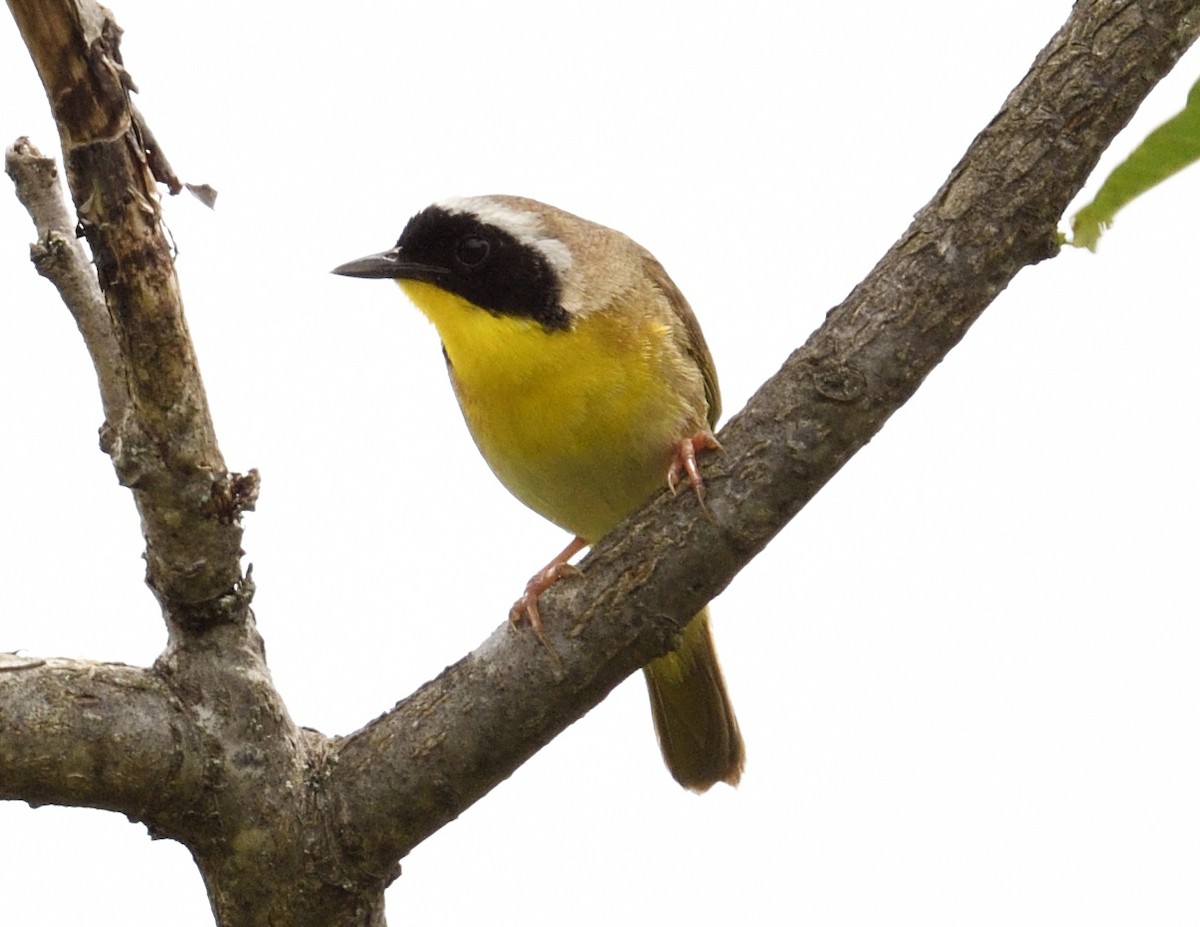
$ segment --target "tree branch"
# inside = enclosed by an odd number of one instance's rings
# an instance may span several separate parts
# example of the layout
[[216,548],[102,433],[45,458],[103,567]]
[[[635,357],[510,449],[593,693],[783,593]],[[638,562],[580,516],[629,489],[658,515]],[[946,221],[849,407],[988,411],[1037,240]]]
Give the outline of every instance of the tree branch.
[[197,757],[200,751],[183,749],[184,742],[193,736],[181,708],[156,673],[126,665],[67,660],[35,660],[0,654],[0,799],[22,799],[34,805],[49,803],[90,807],[122,812],[134,820],[146,821],[179,803],[179,796],[193,790],[200,777],[194,764],[185,771],[183,759]]
[[54,160],[43,156],[27,138],[20,138],[5,151],[5,170],[14,183],[16,195],[31,217],[39,239],[29,250],[34,267],[55,286],[75,321],[91,357],[97,377],[105,419],[104,433],[123,420],[129,409],[130,399],[124,364],[90,258],[74,231],[76,224],[64,203]]
[[[528,636],[495,632],[483,646],[337,748],[334,781],[357,853],[376,864],[405,852],[463,811],[651,657],[667,652],[686,619],[718,594],[911,395],[1017,272],[1058,252],[1057,222],[1113,138],[1200,32],[1200,4],[1194,0],[1095,0],[1078,4],[939,191],[867,277],[719,434],[726,453],[704,461],[709,518],[690,495],[661,495],[599,543],[582,565],[582,577],[555,585],[540,601],[543,618],[562,665],[547,657]],[[388,829],[362,826],[383,817]]]
[[133,489],[147,543],[147,580],[162,602],[173,635],[219,622],[245,621],[248,607],[241,583],[240,512],[253,506],[258,478],[227,473],[219,450],[184,316],[169,244],[163,232],[153,166],[167,163],[147,142],[127,96],[133,84],[120,61],[119,29],[106,11],[92,0],[46,3],[35,0],[8,0],[41,77],[59,130],[68,182],[81,227],[89,243],[124,367],[103,367],[101,375],[112,377],[104,392],[130,396],[119,418],[108,418],[104,442],[122,484]]

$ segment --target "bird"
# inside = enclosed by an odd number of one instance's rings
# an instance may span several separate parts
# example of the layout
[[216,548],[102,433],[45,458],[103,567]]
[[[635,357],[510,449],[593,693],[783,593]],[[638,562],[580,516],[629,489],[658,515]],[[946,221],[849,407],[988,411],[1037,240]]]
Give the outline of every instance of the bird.
[[[477,448],[501,483],[522,503],[574,536],[565,549],[532,577],[509,613],[513,624],[527,621],[544,644],[537,597],[574,568],[569,559],[618,525],[666,483],[673,493],[685,478],[703,503],[704,486],[696,456],[720,448],[713,432],[721,410],[715,366],[697,320],[686,299],[652,254],[623,233],[529,198],[506,195],[443,198],[410,218],[393,248],[339,265],[332,273],[350,277],[392,279],[437,330],[455,395]],[[686,623],[676,648],[644,666],[654,725],[666,767],[678,783],[699,794],[720,781],[736,786],[742,774],[746,751],[715,652],[707,606]]]

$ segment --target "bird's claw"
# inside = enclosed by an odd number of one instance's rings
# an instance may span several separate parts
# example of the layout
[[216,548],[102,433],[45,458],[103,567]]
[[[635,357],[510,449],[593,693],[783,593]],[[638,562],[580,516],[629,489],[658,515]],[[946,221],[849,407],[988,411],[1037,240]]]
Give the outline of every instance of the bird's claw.
[[545,635],[538,607],[539,596],[564,576],[578,574],[578,568],[569,563],[570,558],[588,544],[583,538],[575,537],[569,545],[527,582],[524,592],[512,606],[509,613],[510,624],[515,628],[524,621],[528,622],[534,634],[543,645],[553,653]]
[[708,449],[720,451],[723,447],[712,434],[707,432],[700,432],[691,437],[680,440],[676,446],[667,473],[667,484],[672,494],[676,494],[682,476],[686,474],[687,479],[702,506],[707,492],[700,472],[696,457],[698,451]]

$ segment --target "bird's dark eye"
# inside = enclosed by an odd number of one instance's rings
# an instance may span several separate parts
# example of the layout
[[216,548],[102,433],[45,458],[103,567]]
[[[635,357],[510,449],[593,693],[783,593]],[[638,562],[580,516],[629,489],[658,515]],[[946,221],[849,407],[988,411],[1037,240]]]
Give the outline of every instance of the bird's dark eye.
[[460,237],[455,247],[455,258],[462,265],[469,268],[473,268],[483,263],[489,255],[491,246],[487,239],[479,235],[470,234]]

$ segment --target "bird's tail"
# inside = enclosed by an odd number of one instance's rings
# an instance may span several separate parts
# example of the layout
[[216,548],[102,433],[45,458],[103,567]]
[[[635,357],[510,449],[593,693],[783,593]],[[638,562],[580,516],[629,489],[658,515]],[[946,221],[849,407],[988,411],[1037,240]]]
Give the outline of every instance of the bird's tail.
[[679,648],[649,663],[645,669],[655,728],[666,766],[680,784],[693,791],[704,792],[719,780],[735,786],[739,781],[744,763],[744,746],[716,656],[706,608],[696,615],[685,628]]

